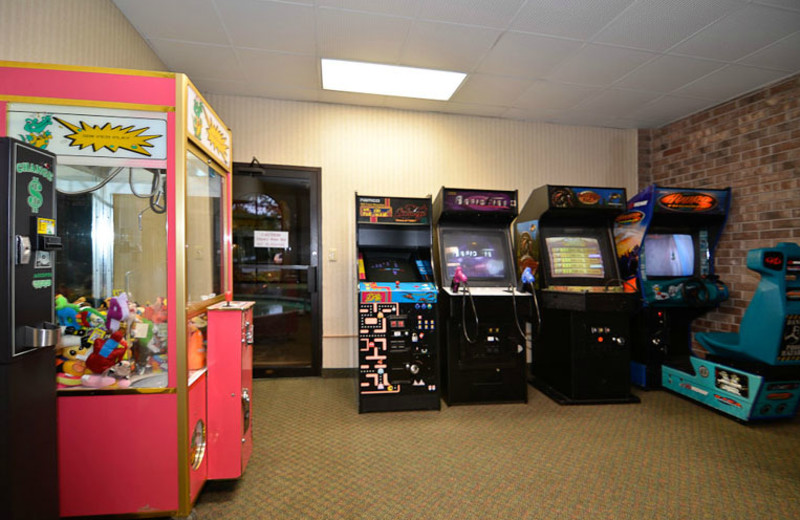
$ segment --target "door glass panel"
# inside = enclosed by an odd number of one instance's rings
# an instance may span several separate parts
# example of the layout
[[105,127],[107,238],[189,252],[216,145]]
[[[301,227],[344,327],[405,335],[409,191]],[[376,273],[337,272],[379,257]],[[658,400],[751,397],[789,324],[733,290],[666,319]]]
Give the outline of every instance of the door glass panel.
[[186,238],[186,265],[187,305],[191,306],[223,293],[222,280],[223,250],[222,237],[222,207],[223,177],[219,174],[204,161],[189,151],[187,155]]
[[301,178],[251,175],[238,175],[233,184],[233,243],[234,299],[254,301],[254,339],[253,362],[256,369],[272,369],[310,367],[312,362],[313,334],[311,293],[316,290],[316,268],[312,266],[311,243],[310,180]]
[[56,314],[63,333],[58,354],[58,381],[61,388],[166,387],[167,351],[167,322],[166,303],[167,257],[166,203],[164,195],[165,171],[156,169],[86,166],[59,164],[57,178],[57,221],[64,248],[56,254]]

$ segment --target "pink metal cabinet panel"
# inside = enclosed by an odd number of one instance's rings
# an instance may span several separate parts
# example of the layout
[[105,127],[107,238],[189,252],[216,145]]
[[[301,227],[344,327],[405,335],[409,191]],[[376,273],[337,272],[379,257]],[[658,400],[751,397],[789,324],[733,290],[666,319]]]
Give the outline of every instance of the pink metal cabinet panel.
[[175,106],[175,84],[173,74],[167,73],[153,73],[145,74],[135,71],[128,71],[121,69],[110,69],[106,72],[94,72],[86,70],[61,70],[54,68],[36,68],[32,66],[6,67],[0,75],[0,93],[13,96],[73,99],[80,99],[113,103],[118,102],[170,106]]
[[160,511],[170,512],[178,510],[177,453],[177,407],[175,394],[120,394],[114,395],[58,396],[58,435],[60,498],[60,515],[64,517],[107,514],[149,513]]
[[[190,499],[193,504],[207,479],[208,469],[207,444],[207,419],[206,400],[207,374],[203,373],[196,379],[189,389],[189,433],[190,437],[189,446],[196,455],[195,459],[190,458]],[[199,430],[202,429],[202,439]]]
[[235,479],[243,474],[252,451],[252,411],[250,398],[252,394],[252,310],[253,302],[231,302],[214,305],[208,309],[208,380],[209,462],[208,479]]

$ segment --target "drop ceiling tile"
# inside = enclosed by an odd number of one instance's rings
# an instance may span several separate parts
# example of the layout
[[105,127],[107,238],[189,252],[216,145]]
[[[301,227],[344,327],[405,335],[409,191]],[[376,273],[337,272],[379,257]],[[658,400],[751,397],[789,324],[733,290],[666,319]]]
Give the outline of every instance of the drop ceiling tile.
[[733,97],[759,88],[786,76],[786,73],[782,72],[738,65],[729,65],[702,78],[682,88],[676,90],[673,94],[685,96],[709,99],[719,103],[727,100]]
[[643,106],[661,96],[660,93],[644,91],[611,88],[604,91],[598,95],[581,103],[574,109],[575,111],[586,112],[596,115],[606,115],[612,117],[626,117]]
[[413,23],[401,55],[400,64],[412,66],[466,72],[474,70],[478,62],[491,48],[501,33],[500,30],[482,27],[458,25],[433,22],[418,21]]
[[314,8],[306,5],[252,0],[217,1],[219,13],[234,46],[304,54],[311,54],[315,53],[314,26]]
[[420,0],[317,0],[318,5],[325,7],[339,8],[343,9],[369,12],[399,16],[414,17],[419,10]]
[[313,56],[305,55],[288,54],[244,49],[237,49],[236,53],[240,63],[248,78],[253,82],[280,85],[287,87],[293,86],[303,89],[311,89],[320,88],[321,82],[319,74],[319,60]]
[[715,103],[705,99],[692,98],[679,96],[668,95],[661,97],[633,112],[630,117],[636,119],[658,121],[662,121],[662,125],[682,118],[699,111],[715,105]]
[[596,33],[612,20],[627,7],[632,4],[634,0],[605,0],[601,2],[597,1],[575,0],[539,0],[534,2],[527,2],[522,8],[511,24],[511,28],[517,30],[572,38],[587,39]]
[[450,100],[455,102],[466,103],[476,105],[511,106],[518,97],[531,86],[532,81],[530,80],[480,74],[473,74],[468,77]]
[[485,105],[474,105],[449,101],[426,100],[422,99],[408,98],[392,96],[386,96],[384,106],[390,108],[401,110],[408,110],[422,112],[431,112],[452,114],[467,115],[490,117],[499,117],[506,109],[506,107]]
[[628,129],[637,129],[658,128],[667,123],[667,121],[655,119],[621,118],[616,118],[613,123],[615,128]]
[[745,0],[640,0],[626,10],[597,35],[594,41],[661,52],[691,36],[697,31],[732,11],[747,4]]
[[561,115],[564,111],[541,108],[531,108],[511,107],[501,115],[506,118],[519,120],[532,121],[539,121],[544,122],[549,121]]
[[591,44],[585,46],[565,60],[555,71],[545,77],[552,81],[594,86],[608,86],[630,71],[657,56],[653,53],[631,49]]
[[575,111],[569,111],[561,114],[548,121],[554,123],[562,125],[599,127],[612,128],[618,128],[613,116],[590,114],[585,112]]
[[800,32],[797,32],[780,41],[750,55],[739,61],[740,64],[750,65],[760,67],[769,68],[791,72],[800,70]]
[[768,6],[778,7],[800,11],[800,3],[796,0],[753,0],[753,3],[757,4],[770,5]]
[[201,79],[194,83],[201,92],[207,93],[253,97],[302,101],[318,101],[320,93],[318,90],[309,90],[250,81],[233,82],[235,81]]
[[[229,44],[228,38],[220,21],[216,15],[212,0],[175,0],[167,3],[160,0],[114,0],[114,3],[128,20],[145,39],[155,38],[168,39],[214,44]],[[175,22],[180,19],[180,23]]]
[[504,106],[494,106],[482,104],[467,104],[463,103],[449,102],[441,111],[446,113],[471,116],[492,117],[501,117],[503,113],[508,109]]
[[235,53],[231,47],[189,43],[170,40],[152,39],[150,43],[154,51],[170,70],[187,74],[192,80],[207,79],[214,79],[245,80],[245,75],[237,60]]
[[615,86],[662,92],[666,93],[683,86],[722,67],[723,63],[706,60],[702,60],[679,56],[663,55],[638,67],[618,81]]
[[689,55],[727,61],[735,61],[781,39],[786,36],[800,29],[800,12],[793,12],[757,5],[750,5],[732,13],[710,26],[705,28],[684,42],[670,49],[670,53]]
[[319,102],[342,104],[362,106],[380,107],[385,105],[386,96],[378,95],[365,94],[328,90],[319,90]]
[[432,1],[423,1],[418,15],[420,19],[440,21],[470,25],[477,25],[498,28],[506,28],[525,0],[440,0]]
[[514,106],[522,110],[560,110],[569,109],[589,97],[595,96],[602,92],[602,88],[560,84],[542,81],[537,81],[514,102]]
[[319,8],[317,14],[318,45],[321,56],[327,58],[368,61],[395,64],[399,59],[402,48],[410,29],[411,20],[406,18],[390,17],[375,14],[352,12],[323,8]]
[[514,76],[536,79],[544,76],[568,56],[580,48],[582,44],[576,41],[548,37],[518,32],[506,32],[486,56],[479,66],[478,71],[483,73]]

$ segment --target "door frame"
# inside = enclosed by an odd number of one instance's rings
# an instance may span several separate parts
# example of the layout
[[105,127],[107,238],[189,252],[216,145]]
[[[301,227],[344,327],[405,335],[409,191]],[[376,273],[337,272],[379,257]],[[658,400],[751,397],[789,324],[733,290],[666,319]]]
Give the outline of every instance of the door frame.
[[[265,178],[276,178],[296,176],[307,177],[309,181],[310,239],[310,261],[309,266],[313,267],[314,273],[315,290],[310,293],[312,330],[311,361],[310,366],[296,367],[286,367],[277,365],[273,367],[253,367],[254,377],[281,377],[320,376],[322,365],[322,272],[320,262],[320,253],[322,249],[321,236],[321,168],[271,164],[261,164],[255,159],[250,163],[233,162],[232,179],[235,186],[237,175],[259,175]],[[312,280],[312,273],[309,273],[309,286]]]

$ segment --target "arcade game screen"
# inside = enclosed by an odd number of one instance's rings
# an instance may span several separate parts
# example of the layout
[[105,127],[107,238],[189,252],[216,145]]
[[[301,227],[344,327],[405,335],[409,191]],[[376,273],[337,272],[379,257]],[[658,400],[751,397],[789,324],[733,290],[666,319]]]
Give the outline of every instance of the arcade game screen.
[[601,279],[605,278],[605,272],[601,247],[598,239],[591,237],[567,236],[546,237],[546,246],[548,253],[551,278],[590,278]]
[[441,235],[442,249],[446,265],[447,278],[452,279],[457,267],[461,267],[463,272],[467,276],[469,281],[490,281],[503,282],[512,271],[509,264],[510,252],[506,238],[502,231],[468,230],[442,230]]
[[363,256],[365,272],[367,280],[371,282],[387,283],[390,282],[418,282],[423,280],[411,254],[405,253],[377,252],[364,252]]
[[645,273],[647,277],[681,277],[690,276],[694,273],[695,255],[694,243],[691,234],[650,234],[645,237],[644,244],[645,266]]

